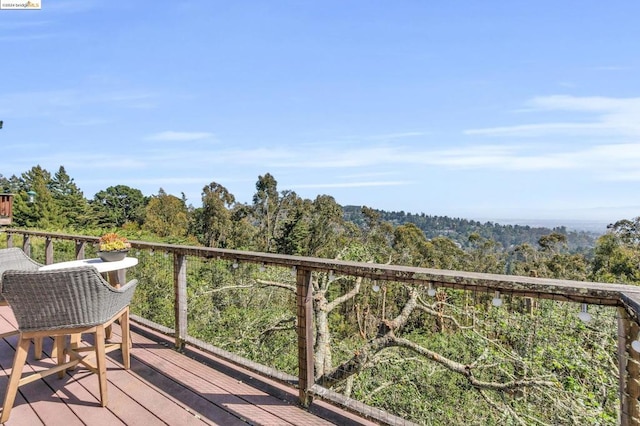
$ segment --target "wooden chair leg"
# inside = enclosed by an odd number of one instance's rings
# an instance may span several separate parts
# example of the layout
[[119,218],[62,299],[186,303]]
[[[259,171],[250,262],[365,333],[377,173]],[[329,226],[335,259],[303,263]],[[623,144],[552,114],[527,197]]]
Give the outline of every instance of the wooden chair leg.
[[[66,336],[62,335],[59,335],[54,337],[54,346],[56,354],[57,360],[57,365],[61,365],[67,362],[67,355],[65,351]],[[58,372],[58,376],[61,380],[65,374],[65,370],[61,370],[63,371]]]
[[101,406],[105,407],[108,403],[106,369],[105,335],[105,328],[103,324],[96,327],[95,338],[95,348],[97,372],[99,383]]
[[130,357],[131,339],[130,334],[129,313],[129,309],[127,308],[120,318],[120,322],[122,339],[121,348],[123,360],[123,364],[125,369],[130,369]]
[[71,334],[70,342],[71,348],[76,349],[79,347],[81,339],[81,333]]
[[35,337],[33,338],[34,344],[34,358],[39,361],[42,357],[43,347],[43,338],[41,337]]
[[29,347],[31,340],[30,338],[20,338],[19,346],[16,349],[16,353],[14,357],[13,365],[11,375],[8,383],[3,406],[2,414],[0,418],[0,423],[4,424],[9,418],[11,410],[13,406],[18,389],[20,380],[22,377],[22,370],[26,360]]

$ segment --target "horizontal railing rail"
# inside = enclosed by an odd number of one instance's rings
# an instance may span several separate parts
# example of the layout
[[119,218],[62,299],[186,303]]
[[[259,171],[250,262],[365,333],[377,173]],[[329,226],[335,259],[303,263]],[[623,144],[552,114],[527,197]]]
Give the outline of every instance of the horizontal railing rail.
[[[268,266],[291,268],[295,272],[296,282],[298,357],[298,383],[300,404],[308,406],[315,395],[357,410],[359,404],[348,402],[345,398],[319,386],[314,380],[313,323],[311,274],[317,272],[366,278],[379,281],[392,281],[419,287],[430,286],[481,292],[501,292],[508,295],[614,307],[618,308],[618,358],[620,373],[620,424],[640,424],[638,374],[639,355],[631,350],[631,343],[638,338],[640,314],[640,287],[628,285],[514,276],[360,262],[203,247],[146,242],[131,240],[132,248],[166,253],[173,256],[174,314],[175,325],[173,329],[155,325],[161,332],[173,333],[178,350],[187,342],[282,381],[293,382],[293,377],[250,363],[189,336],[187,332],[187,283],[186,262],[187,256],[205,259],[217,259]],[[86,245],[97,245],[99,237],[45,232],[20,229],[2,229],[7,237],[7,246],[17,246],[14,236],[22,236],[22,249],[29,254],[32,237],[44,238],[45,242],[45,264],[53,263],[53,240],[74,241],[76,259],[84,258]],[[408,424],[403,420],[369,408],[363,413],[387,424]],[[137,319],[147,325],[153,323],[143,318]]]

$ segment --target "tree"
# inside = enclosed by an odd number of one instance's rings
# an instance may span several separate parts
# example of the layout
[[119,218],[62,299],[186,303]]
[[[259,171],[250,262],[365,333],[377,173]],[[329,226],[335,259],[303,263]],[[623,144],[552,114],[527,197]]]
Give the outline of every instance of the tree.
[[548,252],[555,253],[561,251],[562,249],[566,249],[566,244],[567,240],[566,235],[556,232],[552,232],[551,234],[545,235],[540,237],[538,241],[539,245],[543,251]]
[[617,236],[624,245],[637,247],[640,246],[640,216],[630,220],[626,219],[620,220],[607,226],[609,232]]
[[197,228],[202,242],[210,247],[227,247],[227,237],[231,230],[232,226],[230,208],[235,204],[235,197],[222,185],[213,182],[203,188],[202,197],[203,208],[196,213]]
[[391,250],[394,230],[392,224],[382,220],[379,212],[369,207],[363,206],[362,211],[365,223],[362,234],[363,242],[373,254],[373,261],[379,263],[387,263],[391,255]]
[[263,176],[259,176],[256,185],[256,192],[253,197],[253,205],[255,217],[258,229],[259,243],[259,249],[268,252],[272,251],[276,237],[275,232],[278,219],[278,213],[280,205],[280,198],[277,189],[277,182],[271,174],[267,173]]
[[341,207],[332,196],[326,195],[318,195],[311,205],[311,212],[308,235],[308,246],[305,255],[330,258],[337,256],[343,246],[345,246],[345,242],[342,238],[345,231],[345,225],[343,217],[343,211]]
[[279,209],[282,213],[279,221],[275,226],[274,239],[275,251],[282,254],[301,255],[309,255],[309,231],[311,211],[310,202],[299,197],[292,191],[284,191]]
[[424,264],[428,253],[428,242],[423,231],[415,225],[411,223],[406,223],[395,228],[393,246],[394,252],[393,263],[398,264],[414,266],[420,266]]
[[158,194],[150,198],[145,210],[145,219],[143,227],[161,237],[182,237],[186,236],[188,223],[187,212],[187,208],[183,199],[168,194],[160,187]]
[[[52,181],[50,173],[38,165],[28,171],[22,174],[21,182],[17,186],[19,189],[17,195],[14,199],[14,221],[17,226],[34,227],[47,230],[61,230],[68,222],[49,189]],[[28,191],[32,191],[36,193],[33,203],[29,199]]]
[[115,185],[108,188],[95,194],[94,198],[91,205],[98,217],[99,224],[103,226],[112,227],[121,227],[126,223],[131,223],[137,226],[142,225],[145,215],[145,209],[146,199],[140,190],[129,187],[125,185]]
[[50,189],[54,199],[58,205],[63,216],[66,220],[68,225],[73,228],[80,229],[93,226],[95,223],[95,218],[91,213],[89,204],[82,192],[75,183],[73,179],[69,177],[64,167],[60,166],[50,183]]
[[601,282],[615,282],[633,284],[640,284],[640,271],[638,267],[640,260],[640,253],[637,248],[632,245],[623,243],[626,241],[633,241],[627,236],[622,238],[616,234],[615,229],[611,229],[608,233],[600,237],[597,242],[595,250],[590,279]]

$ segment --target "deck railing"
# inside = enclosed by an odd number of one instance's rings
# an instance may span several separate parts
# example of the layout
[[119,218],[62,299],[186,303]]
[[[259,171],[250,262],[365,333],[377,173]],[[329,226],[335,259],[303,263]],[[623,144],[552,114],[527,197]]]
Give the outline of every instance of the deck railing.
[[[385,424],[412,424],[403,419],[338,394],[320,386],[314,378],[313,274],[320,273],[368,279],[377,282],[401,283],[416,287],[433,287],[464,290],[476,294],[500,294],[517,297],[604,306],[617,310],[617,354],[619,373],[619,424],[640,424],[640,408],[638,401],[640,394],[640,354],[631,348],[640,331],[640,288],[627,285],[550,279],[421,268],[395,265],[377,264],[202,247],[132,241],[132,250],[165,254],[172,264],[174,324],[156,324],[145,318],[134,316],[135,320],[174,336],[177,349],[183,348],[185,344],[191,344],[276,379],[298,385],[300,405],[308,406],[314,397],[320,397],[361,413]],[[297,344],[297,377],[276,370],[242,358],[189,335],[188,330],[187,267],[189,259],[215,259],[238,263],[287,268],[295,273],[296,326]],[[73,255],[77,260],[93,254],[99,238],[95,237],[3,228],[7,246],[20,246],[27,254],[31,254],[33,239],[44,240],[43,251],[34,257],[46,264],[72,259],[54,258],[54,241],[64,241],[74,246]]]

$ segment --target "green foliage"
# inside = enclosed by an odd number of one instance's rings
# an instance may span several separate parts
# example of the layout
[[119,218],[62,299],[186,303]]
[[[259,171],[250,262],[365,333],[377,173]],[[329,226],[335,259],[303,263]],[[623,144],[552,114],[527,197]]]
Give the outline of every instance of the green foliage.
[[450,238],[462,247],[468,248],[469,238],[472,234],[476,234],[483,238],[494,241],[500,246],[506,248],[523,244],[536,245],[542,236],[554,233],[566,235],[568,248],[573,252],[593,246],[597,235],[589,232],[568,231],[565,227],[561,226],[553,229],[542,227],[533,227],[525,225],[502,225],[490,222],[483,223],[471,220],[444,216],[433,216],[422,213],[417,214],[413,213],[369,209],[369,212],[359,206],[343,206],[345,220],[356,224],[364,230],[368,227],[367,222],[372,213],[378,215],[379,219],[396,226],[412,223],[422,230],[427,238],[444,237]]
[[115,185],[108,188],[95,194],[91,204],[99,225],[105,227],[121,227],[128,223],[134,224],[138,226],[144,223],[146,199],[140,190],[129,187],[125,185]]
[[[227,189],[214,182],[203,188],[202,205],[195,208],[162,190],[148,200],[138,190],[120,185],[101,191],[88,203],[62,166],[54,177],[38,166],[18,177],[0,178],[0,187],[15,194],[15,225],[53,230],[81,228],[84,234],[97,236],[116,231],[132,239],[334,258],[351,261],[388,263],[445,269],[607,282],[640,283],[640,218],[618,221],[597,242],[583,234],[554,229],[507,226],[440,217],[381,211],[366,207],[342,207],[329,195],[320,195],[314,201],[301,198],[294,191],[278,191],[276,179],[268,173],[258,178],[252,205],[239,204]],[[615,424],[618,403],[615,353],[616,343],[614,309],[590,309],[594,319],[588,326],[576,319],[577,305],[502,295],[505,302],[501,309],[491,306],[492,294],[439,289],[434,299],[419,289],[421,309],[416,309],[394,334],[454,362],[472,367],[478,380],[501,383],[526,377],[542,378],[553,386],[481,391],[464,376],[431,359],[404,348],[388,347],[374,354],[362,371],[336,386],[336,390],[421,424]],[[288,269],[269,267],[263,271],[256,265],[188,258],[188,334],[242,356],[295,375],[297,371],[297,349],[295,331],[294,277]],[[330,368],[350,360],[402,313],[414,289],[392,282],[376,282],[320,273],[314,275],[316,313],[326,313]],[[174,327],[173,258],[165,254],[141,250],[132,254],[141,259],[133,274],[140,282],[132,304],[133,313],[169,327]],[[74,245],[56,242],[56,261],[73,259]],[[44,261],[44,242],[33,239],[32,254],[38,261]],[[320,309],[350,293],[358,285],[360,290],[328,312]],[[39,192],[34,204],[28,202],[27,190]],[[577,248],[595,245],[592,253]],[[87,256],[93,256],[94,247],[87,247]]]
[[187,208],[183,199],[167,194],[164,190],[160,189],[157,195],[150,198],[145,210],[144,229],[157,235],[162,238],[171,237],[183,237],[187,236],[188,216]]

